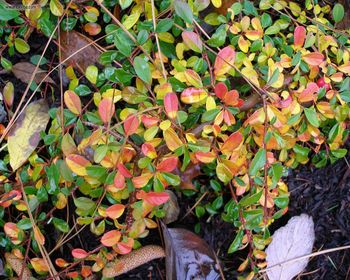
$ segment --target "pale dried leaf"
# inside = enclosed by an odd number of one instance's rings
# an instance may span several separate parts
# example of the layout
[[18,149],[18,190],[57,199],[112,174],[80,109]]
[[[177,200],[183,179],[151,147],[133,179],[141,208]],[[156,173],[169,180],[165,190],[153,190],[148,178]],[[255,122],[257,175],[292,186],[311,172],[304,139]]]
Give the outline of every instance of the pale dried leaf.
[[164,191],[169,194],[169,198],[171,198],[165,203],[163,208],[165,212],[166,213],[164,219],[163,217],[163,221],[167,224],[171,223],[177,220],[180,212],[180,210],[177,199],[176,195],[172,191],[168,190]]
[[80,70],[85,71],[88,66],[92,65],[97,63],[100,53],[96,47],[92,44],[92,40],[80,33],[75,31],[69,32],[61,32],[60,37],[60,41],[62,52],[62,61],[70,57],[65,63],[65,65],[69,65],[76,66]]
[[[36,68],[36,66],[28,62],[20,62],[12,66],[11,70],[16,78],[27,84],[31,81],[31,77]],[[54,84],[54,82],[49,76],[45,78],[47,74],[47,72],[39,68],[38,68],[36,73],[34,77],[34,81],[37,85],[38,84],[43,81],[48,82]]]
[[163,248],[159,246],[153,245],[148,245],[136,250],[132,251],[128,254],[120,257],[111,262],[107,263],[102,272],[103,276],[110,278],[118,276],[131,270],[150,261],[154,259],[161,258],[165,257],[165,253]]
[[41,99],[28,105],[24,112],[20,116],[17,120],[15,124],[12,128],[9,134],[8,141],[8,148],[10,159],[10,164],[13,170],[18,169],[21,165],[25,163],[28,158],[37,146],[40,140],[40,132],[44,131],[50,118],[48,114],[48,106],[45,100]]
[[192,232],[185,229],[177,228],[167,228],[165,224],[161,222],[166,250],[166,279],[171,280],[196,279],[201,280],[214,280],[221,279],[218,270],[219,265],[217,264],[214,252],[204,240]]
[[[32,276],[31,272],[25,264],[26,263],[22,260],[16,257],[14,254],[6,252],[5,255],[6,262],[7,262],[15,273],[19,276],[20,276],[22,272],[22,278],[20,279],[30,279]],[[23,273],[22,271],[23,269]]]
[[311,254],[315,238],[314,225],[312,218],[305,214],[302,215],[291,218],[288,222],[286,226],[280,228],[273,234],[271,242],[265,251],[267,255],[266,259],[268,264],[267,267],[267,274],[270,280],[289,280],[304,270],[308,263],[308,258],[296,261],[292,261],[281,265],[276,265],[284,262],[295,259],[302,256]]

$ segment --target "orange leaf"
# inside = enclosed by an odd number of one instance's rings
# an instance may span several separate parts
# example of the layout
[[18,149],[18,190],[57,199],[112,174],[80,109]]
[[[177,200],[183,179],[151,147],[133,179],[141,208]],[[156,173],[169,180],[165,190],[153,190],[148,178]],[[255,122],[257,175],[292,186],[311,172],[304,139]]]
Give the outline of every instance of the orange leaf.
[[302,92],[298,97],[299,102],[303,103],[305,102],[314,101],[315,98],[314,93],[317,93],[319,89],[318,85],[316,83],[312,82],[307,84],[307,88],[302,91]]
[[74,92],[70,90],[66,90],[64,94],[64,100],[65,104],[69,110],[73,113],[80,116],[82,108],[80,97]]
[[164,98],[164,102],[165,110],[170,119],[174,119],[177,117],[178,105],[178,98],[176,94],[174,93],[168,93]]
[[120,173],[122,172],[118,171],[114,179],[114,186],[119,189],[123,189],[125,186],[125,177]]
[[106,214],[109,218],[113,219],[117,219],[124,213],[125,207],[124,205],[120,204],[114,204],[106,209]]
[[208,94],[204,89],[190,88],[186,88],[181,94],[181,101],[186,104],[192,104],[200,102],[204,100],[208,95]]
[[119,241],[121,237],[121,233],[117,230],[112,230],[108,232],[107,232],[102,236],[101,241],[102,244],[107,247],[111,247],[117,244]]
[[314,53],[310,53],[303,55],[303,60],[308,64],[312,66],[318,66],[324,61],[324,57],[322,53],[316,52],[312,52]]
[[147,184],[149,181],[153,176],[154,175],[150,173],[146,173],[139,176],[132,178],[132,181],[135,188],[142,188],[147,185]]
[[134,239],[129,237],[126,242],[119,242],[116,246],[115,251],[119,254],[124,255],[130,253],[134,244]]
[[124,123],[124,130],[127,136],[134,134],[137,130],[139,126],[140,123],[139,120],[136,115],[132,114],[127,117]]
[[75,173],[80,176],[86,176],[87,174],[86,167],[91,165],[91,163],[86,159],[82,156],[74,154],[72,154],[67,157],[66,158],[66,162],[69,168]]
[[221,76],[227,73],[231,68],[234,63],[235,59],[235,52],[232,46],[228,46],[219,51],[219,52],[215,60],[214,67],[214,72],[215,76]]
[[99,103],[98,107],[98,111],[101,119],[105,124],[109,122],[110,122],[111,119],[115,112],[115,107],[113,102],[111,98],[103,98],[101,102]]
[[45,238],[38,227],[36,226],[34,226],[34,235],[35,239],[40,245],[44,245],[45,243]]
[[84,250],[79,248],[75,249],[73,249],[71,253],[74,258],[78,259],[82,259],[86,258],[89,254]]
[[144,200],[148,203],[154,206],[157,206],[166,203],[169,199],[170,198],[168,193],[164,192],[149,192],[144,195],[143,200]]
[[155,150],[154,146],[149,143],[144,143],[141,147],[142,153],[146,156],[152,159],[156,158],[157,156],[156,150]]
[[63,268],[67,267],[68,265],[69,267],[69,263],[65,261],[65,260],[61,258],[57,258],[55,261],[55,263],[58,267]]
[[216,160],[216,155],[212,152],[207,152],[197,151],[195,154],[196,159],[201,162],[204,163],[211,163],[215,158]]
[[235,149],[243,142],[243,135],[238,131],[234,132],[236,133],[232,133],[224,143],[221,148],[222,153],[230,153]]
[[166,172],[172,172],[177,166],[178,162],[178,158],[176,157],[170,157],[165,159],[157,165],[157,171]]
[[90,276],[92,273],[92,271],[90,266],[83,265],[81,269],[81,275],[85,278],[83,279],[87,279],[89,275]]
[[294,46],[298,48],[302,47],[304,44],[304,43],[306,36],[306,31],[305,27],[301,26],[297,26],[294,31]]

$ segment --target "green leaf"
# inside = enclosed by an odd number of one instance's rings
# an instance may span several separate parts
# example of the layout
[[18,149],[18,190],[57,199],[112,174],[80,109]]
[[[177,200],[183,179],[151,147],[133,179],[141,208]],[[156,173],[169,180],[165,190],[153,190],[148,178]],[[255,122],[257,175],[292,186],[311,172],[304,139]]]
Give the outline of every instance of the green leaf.
[[337,23],[341,21],[344,17],[344,8],[341,4],[337,3],[338,4],[334,5],[332,13],[334,21]]
[[347,153],[347,149],[337,149],[339,150],[335,150],[331,151],[332,155],[333,155],[337,158],[339,159],[345,157],[345,156]]
[[17,17],[19,17],[20,14],[18,10],[8,8],[8,4],[4,3],[5,2],[0,1],[0,21],[7,21],[13,19]]
[[147,61],[146,60],[140,57],[135,57],[134,62],[134,68],[136,73],[139,78],[147,84],[151,84],[152,80],[150,67]]
[[261,24],[263,28],[265,28],[271,26],[272,22],[271,16],[267,13],[263,13],[263,15],[261,17]]
[[80,85],[78,86],[73,90],[80,96],[86,96],[90,94],[91,92],[90,88],[88,86],[84,85]]
[[32,228],[32,226],[31,222],[29,218],[24,218],[22,219],[17,223],[17,227],[23,230],[27,230]]
[[172,27],[174,22],[173,19],[161,19],[157,24],[156,28],[156,32],[159,33],[161,32],[165,32],[169,31]]
[[24,54],[28,52],[29,52],[30,48],[30,47],[27,42],[20,38],[15,38],[14,43],[16,49],[19,53]]
[[201,120],[202,122],[206,122],[214,120],[217,115],[220,111],[222,109],[216,108],[211,110],[210,110],[203,113]]
[[276,68],[273,73],[270,79],[268,80],[267,85],[271,85],[273,84],[278,80],[279,74],[280,73],[278,68]]
[[181,182],[180,177],[174,174],[166,172],[162,172],[161,174],[164,179],[171,185],[174,186],[178,186],[180,183]]
[[57,218],[54,217],[53,219],[53,223],[56,229],[57,229],[62,232],[67,233],[69,230],[69,226],[64,220]]
[[220,47],[225,43],[227,34],[226,29],[226,25],[224,24],[217,28],[215,32],[212,36],[207,42],[210,46],[215,47]]
[[86,197],[80,197],[78,198],[74,198],[74,203],[76,207],[82,210],[88,211],[92,210],[95,206],[95,202],[90,199]]
[[179,0],[175,0],[174,3],[175,13],[187,23],[190,24],[192,24],[193,20],[193,16],[192,11],[189,5],[186,3]]
[[304,108],[304,112],[307,119],[311,125],[315,127],[319,127],[320,123],[315,109],[313,105],[312,107],[308,108]]
[[259,149],[259,150],[252,161],[249,170],[249,175],[252,176],[256,176],[257,172],[265,165],[266,161],[266,150],[264,149]]
[[261,196],[263,191],[259,191],[261,192],[258,192],[250,196],[246,196],[242,198],[239,202],[239,205],[242,207],[251,205],[255,203],[259,200]]
[[240,229],[237,234],[235,238],[231,244],[228,250],[229,255],[230,254],[233,253],[238,250],[242,243],[242,240],[244,235],[244,231],[241,229]]
[[90,166],[86,167],[87,174],[90,176],[95,178],[99,178],[107,174],[107,171],[105,167],[97,165],[92,165],[94,166]]
[[231,8],[235,16],[241,13],[242,9],[242,4],[239,2],[234,3],[231,7]]
[[280,29],[281,28],[277,25],[275,25],[268,27],[265,31],[265,35],[274,35],[278,33],[279,33]]

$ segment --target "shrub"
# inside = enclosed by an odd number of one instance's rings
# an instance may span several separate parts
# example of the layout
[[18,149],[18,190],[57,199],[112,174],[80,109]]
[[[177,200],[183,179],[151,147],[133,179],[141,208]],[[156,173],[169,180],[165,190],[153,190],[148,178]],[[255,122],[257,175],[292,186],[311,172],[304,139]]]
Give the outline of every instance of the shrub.
[[[264,248],[270,241],[269,226],[287,212],[289,199],[288,187],[282,179],[290,169],[309,162],[320,168],[345,156],[347,152],[342,146],[348,135],[350,67],[348,32],[336,30],[345,13],[342,6],[320,5],[307,0],[304,5],[292,2],[264,0],[257,3],[249,1],[235,2],[223,15],[214,10],[203,16],[208,4],[220,6],[221,1],[146,1],[75,1],[67,3],[52,0],[46,4],[23,13],[0,6],[2,50],[1,65],[10,72],[13,67],[12,58],[15,53],[25,54],[31,50],[26,38],[32,33],[42,33],[51,39],[58,39],[57,26],[61,28],[61,36],[68,36],[77,43],[75,48],[61,38],[60,58],[66,62],[66,73],[69,83],[61,98],[61,107],[49,109],[49,129],[23,129],[23,123],[17,122],[13,131],[18,137],[8,136],[8,130],[18,115],[17,110],[2,135],[2,140],[8,141],[9,151],[4,144],[1,149],[4,156],[0,163],[2,183],[5,191],[1,198],[0,216],[4,231],[0,233],[0,246],[6,251],[30,259],[31,266],[38,274],[53,273],[56,269],[42,261],[48,258],[45,241],[50,229],[55,228],[60,237],[50,250],[54,251],[79,233],[95,235],[101,242],[95,249],[73,248],[71,260],[55,259],[56,266],[73,278],[84,277],[100,270],[116,255],[125,254],[141,246],[142,240],[165,214],[163,206],[169,199],[166,189],[174,189],[195,196],[207,191],[213,192],[214,199],[206,204],[199,203],[195,210],[196,216],[219,215],[236,229],[228,253],[249,247],[247,258],[238,269],[256,272],[266,266]],[[18,148],[11,150],[13,138],[23,139],[23,150],[29,149],[31,157]],[[6,103],[10,113],[14,88],[8,85]],[[40,130],[41,147],[37,147],[28,139]],[[201,186],[196,177],[199,166],[209,185]],[[40,89],[44,79],[29,84],[34,93]],[[23,115],[29,121],[42,107],[36,110],[26,110]],[[77,30],[96,37],[93,44]],[[95,43],[101,44],[99,57],[95,56]],[[194,174],[188,178],[183,175],[189,170]],[[76,58],[68,57],[76,51]],[[10,164],[18,170],[10,171]]]

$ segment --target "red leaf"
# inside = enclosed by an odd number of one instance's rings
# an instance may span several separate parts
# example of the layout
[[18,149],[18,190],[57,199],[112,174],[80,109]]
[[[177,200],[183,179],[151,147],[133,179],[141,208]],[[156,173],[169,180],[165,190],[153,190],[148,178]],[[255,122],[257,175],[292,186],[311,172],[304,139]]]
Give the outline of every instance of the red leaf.
[[311,53],[303,55],[303,60],[308,64],[312,66],[319,66],[324,60],[324,55],[318,52],[315,52]]
[[232,133],[224,143],[221,148],[222,153],[229,153],[231,152],[238,147],[242,143],[243,139],[243,135],[238,131],[234,132],[236,133]]
[[114,219],[118,219],[124,213],[125,207],[124,205],[120,204],[114,204],[106,209],[106,215],[110,218],[114,220]]
[[133,114],[127,117],[124,123],[124,130],[127,136],[134,134],[137,130],[139,126],[140,123],[137,116]]
[[305,27],[301,26],[297,26],[294,31],[294,46],[300,48],[298,47],[302,47],[304,44],[306,36],[306,31]]
[[107,247],[111,247],[117,244],[119,241],[121,237],[121,233],[117,230],[112,230],[108,232],[107,232],[102,236],[101,241],[102,244]]
[[84,250],[79,248],[75,249],[73,249],[71,253],[73,257],[78,259],[82,259],[86,258],[89,254]]
[[109,122],[110,122],[111,119],[115,112],[115,108],[114,103],[113,103],[111,98],[105,98],[99,103],[98,107],[98,111],[101,119],[105,124]]
[[164,102],[165,110],[170,119],[174,119],[177,117],[178,105],[178,98],[176,94],[174,93],[168,93],[164,98]]
[[125,186],[125,178],[121,173],[119,170],[115,176],[114,181],[114,186],[119,189],[123,189]]
[[228,91],[226,84],[222,82],[219,82],[219,83],[215,85],[215,93],[218,98],[222,100],[223,99],[225,95]]
[[170,157],[165,159],[157,165],[157,170],[163,172],[171,172],[177,167],[178,161],[178,157]]
[[117,166],[118,171],[125,177],[128,178],[132,178],[132,174],[130,172],[125,166],[124,164],[120,163],[118,163]]

